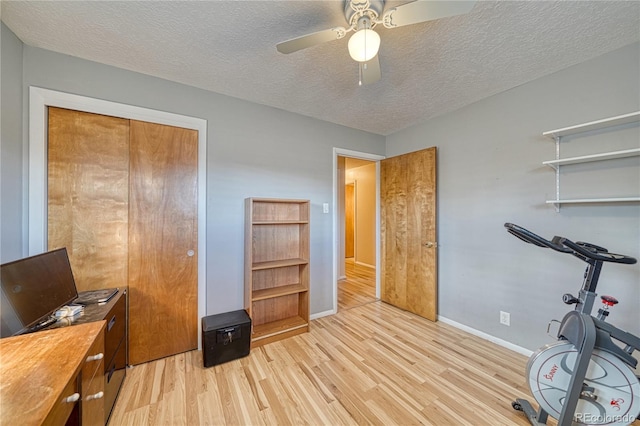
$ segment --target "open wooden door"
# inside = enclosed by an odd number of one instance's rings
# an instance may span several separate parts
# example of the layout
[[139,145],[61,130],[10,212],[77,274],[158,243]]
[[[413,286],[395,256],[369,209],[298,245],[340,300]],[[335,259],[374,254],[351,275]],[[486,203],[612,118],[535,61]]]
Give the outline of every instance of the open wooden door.
[[380,173],[381,255],[381,299],[385,302],[409,311],[433,321],[437,321],[437,261],[436,222],[436,147],[389,158],[381,161]]

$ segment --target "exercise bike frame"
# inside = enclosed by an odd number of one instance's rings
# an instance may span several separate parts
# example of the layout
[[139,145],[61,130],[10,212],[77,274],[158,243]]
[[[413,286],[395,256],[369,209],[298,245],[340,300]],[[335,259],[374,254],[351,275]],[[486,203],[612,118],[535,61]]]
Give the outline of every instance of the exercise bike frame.
[[[640,339],[611,325],[591,315],[596,296],[596,290],[601,270],[604,262],[635,264],[637,259],[627,256],[609,253],[607,249],[588,243],[572,241],[566,238],[556,236],[550,241],[543,238],[517,225],[505,223],[508,232],[525,242],[575,256],[587,263],[583,284],[577,299],[569,294],[563,295],[563,301],[568,304],[576,303],[576,308],[563,317],[557,336],[559,340],[565,340],[573,344],[578,353],[561,412],[557,420],[559,426],[568,426],[572,424],[578,402],[583,392],[585,378],[591,357],[595,348],[609,352],[634,369],[638,362],[631,354],[636,350],[640,350]],[[524,412],[532,425],[546,425],[549,414],[541,407],[536,411],[528,400],[516,399],[512,404],[513,408]],[[626,344],[624,350],[613,343],[612,338]]]

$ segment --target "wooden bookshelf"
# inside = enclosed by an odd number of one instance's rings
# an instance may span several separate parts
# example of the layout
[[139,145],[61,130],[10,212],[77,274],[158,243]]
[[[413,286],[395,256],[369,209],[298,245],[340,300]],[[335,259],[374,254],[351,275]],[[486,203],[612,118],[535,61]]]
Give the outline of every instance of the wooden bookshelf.
[[308,331],[309,315],[309,200],[301,200],[260,198],[247,198],[245,202],[245,308],[252,319],[252,347],[258,346]]
[[255,271],[258,270],[278,268],[289,266],[293,266],[307,264],[308,262],[307,260],[299,258],[293,259],[287,259],[271,261],[262,262],[254,263],[251,268]]

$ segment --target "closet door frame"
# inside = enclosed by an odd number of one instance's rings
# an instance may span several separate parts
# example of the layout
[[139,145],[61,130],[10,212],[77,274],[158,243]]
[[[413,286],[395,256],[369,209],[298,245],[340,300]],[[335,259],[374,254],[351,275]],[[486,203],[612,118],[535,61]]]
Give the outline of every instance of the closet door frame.
[[[58,107],[99,114],[191,129],[198,131],[198,196],[197,201],[198,221],[198,318],[206,316],[206,165],[207,121],[203,119],[171,113],[78,95],[30,86],[29,95],[29,156],[28,195],[29,206],[28,211],[28,255],[35,255],[47,250],[47,135],[48,107]],[[198,349],[201,349],[201,324],[198,320]]]

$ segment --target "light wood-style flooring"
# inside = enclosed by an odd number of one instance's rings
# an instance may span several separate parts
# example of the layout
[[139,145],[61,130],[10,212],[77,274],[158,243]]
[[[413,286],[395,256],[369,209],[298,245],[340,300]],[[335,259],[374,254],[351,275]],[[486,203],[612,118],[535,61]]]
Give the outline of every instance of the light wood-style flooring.
[[309,332],[252,350],[249,356],[207,369],[203,368],[201,351],[194,351],[130,368],[109,425],[300,425],[407,425],[411,424],[442,425],[528,425],[524,415],[511,409],[511,401],[516,397],[530,398],[524,375],[526,357],[440,322],[434,323],[379,301],[375,301],[312,321]]
[[349,309],[358,306],[376,301],[375,288],[375,269],[357,264],[354,261],[352,257],[345,260],[345,271],[346,279],[338,281],[338,311]]

